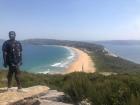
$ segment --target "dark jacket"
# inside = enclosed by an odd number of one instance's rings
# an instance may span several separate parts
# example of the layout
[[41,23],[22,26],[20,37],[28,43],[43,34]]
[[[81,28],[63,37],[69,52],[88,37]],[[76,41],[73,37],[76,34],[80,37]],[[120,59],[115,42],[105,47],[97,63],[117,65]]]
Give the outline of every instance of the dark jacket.
[[4,42],[2,47],[3,55],[4,63],[9,66],[13,66],[11,65],[15,66],[21,64],[22,60],[22,46],[20,42],[15,40],[8,40]]

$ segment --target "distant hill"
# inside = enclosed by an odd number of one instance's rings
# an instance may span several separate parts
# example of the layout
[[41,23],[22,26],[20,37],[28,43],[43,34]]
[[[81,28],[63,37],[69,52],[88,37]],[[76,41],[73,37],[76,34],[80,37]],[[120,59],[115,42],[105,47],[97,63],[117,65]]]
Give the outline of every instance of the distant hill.
[[140,40],[110,40],[106,41],[97,41],[93,43],[102,44],[108,44],[121,45],[140,45]]
[[83,48],[81,47],[82,45],[84,49],[86,47],[87,48],[91,46],[94,47],[99,47],[103,48],[103,46],[95,44],[96,43],[91,43],[87,42],[77,41],[63,40],[49,39],[26,39],[28,40],[23,40],[22,43],[27,44],[42,45],[60,45],[65,46],[78,47]]
[[50,39],[26,39],[28,40],[23,40],[22,43],[27,44],[40,44],[38,45],[50,44],[48,45],[53,44],[53,45],[56,44],[67,42],[71,42],[66,40],[61,41],[63,40]]

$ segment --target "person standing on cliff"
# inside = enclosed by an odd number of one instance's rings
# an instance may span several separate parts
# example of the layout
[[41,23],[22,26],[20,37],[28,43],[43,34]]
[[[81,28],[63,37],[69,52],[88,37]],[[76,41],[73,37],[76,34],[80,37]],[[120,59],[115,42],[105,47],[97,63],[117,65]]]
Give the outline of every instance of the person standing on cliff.
[[9,40],[5,41],[3,44],[2,48],[3,54],[3,58],[4,64],[3,64],[5,68],[9,67],[7,78],[8,80],[8,89],[7,89],[8,91],[12,89],[10,88],[13,86],[11,86],[13,74],[14,74],[18,89],[18,91],[21,91],[22,89],[20,81],[20,67],[22,64],[22,46],[20,42],[16,40],[15,41],[16,35],[17,34],[13,31],[10,31],[9,34]]

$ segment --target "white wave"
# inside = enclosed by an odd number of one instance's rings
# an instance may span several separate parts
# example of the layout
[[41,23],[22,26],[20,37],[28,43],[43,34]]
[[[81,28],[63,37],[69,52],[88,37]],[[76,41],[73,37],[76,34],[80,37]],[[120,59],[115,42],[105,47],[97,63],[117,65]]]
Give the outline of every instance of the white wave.
[[104,48],[103,52],[107,52],[107,54],[106,55],[115,57],[119,57],[108,49],[106,48]]
[[74,57],[74,55],[70,55],[72,56],[67,57],[67,59],[73,59]]
[[67,62],[63,62],[60,66],[61,67],[66,67],[69,63],[69,61],[65,61]]
[[69,49],[70,54],[71,55],[67,57],[68,60],[66,62],[62,64],[62,66],[67,68],[77,57],[78,56],[76,51],[73,49],[69,47],[65,47],[68,51]]
[[61,62],[59,62],[54,64],[50,65],[53,67],[59,67],[61,64]]
[[[65,46],[58,45],[60,46],[56,45],[40,45],[43,46],[51,46],[62,47],[66,49],[70,52],[70,56],[67,57],[67,59],[73,59],[75,57],[76,53],[72,48]],[[62,65],[60,63],[56,63],[52,65],[50,65],[54,67],[57,66]]]
[[65,67],[66,66],[68,61],[61,61],[61,62],[53,64],[53,65],[50,66],[54,67]]
[[72,49],[71,48],[67,48],[70,52],[70,56],[67,57],[67,59],[72,59],[76,56],[76,52]]
[[65,60],[51,65],[53,67],[59,67],[64,68],[62,67],[67,67],[68,63],[69,65],[72,60]]
[[76,58],[77,54],[77,52],[71,48],[66,46],[62,46],[52,45],[41,45],[44,46],[51,46],[62,47],[68,50],[70,54],[69,55],[67,58],[59,62],[57,62],[49,66],[53,67],[57,67],[64,68],[68,67],[68,65],[70,65],[72,61]]

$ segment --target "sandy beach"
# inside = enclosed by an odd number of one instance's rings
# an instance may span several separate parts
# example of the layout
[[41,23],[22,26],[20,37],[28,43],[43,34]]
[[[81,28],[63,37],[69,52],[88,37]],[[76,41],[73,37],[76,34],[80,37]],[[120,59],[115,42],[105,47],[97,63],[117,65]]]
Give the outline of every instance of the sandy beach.
[[65,74],[68,73],[81,71],[89,73],[92,73],[96,71],[95,65],[90,56],[85,52],[79,49],[71,47],[68,48],[71,48],[75,53],[76,51],[76,57],[73,62],[74,63],[70,64],[70,66],[64,71],[66,71]]

